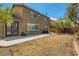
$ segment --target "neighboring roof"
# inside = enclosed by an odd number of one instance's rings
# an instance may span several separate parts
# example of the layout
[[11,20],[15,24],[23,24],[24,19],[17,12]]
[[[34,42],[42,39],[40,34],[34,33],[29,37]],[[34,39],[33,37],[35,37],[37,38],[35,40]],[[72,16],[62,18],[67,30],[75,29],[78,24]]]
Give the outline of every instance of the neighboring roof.
[[31,10],[40,14],[48,18],[49,18],[49,17],[33,9],[29,7],[24,5],[25,4],[13,4],[13,5],[12,9],[13,8],[16,6],[21,6],[25,8],[27,8]]

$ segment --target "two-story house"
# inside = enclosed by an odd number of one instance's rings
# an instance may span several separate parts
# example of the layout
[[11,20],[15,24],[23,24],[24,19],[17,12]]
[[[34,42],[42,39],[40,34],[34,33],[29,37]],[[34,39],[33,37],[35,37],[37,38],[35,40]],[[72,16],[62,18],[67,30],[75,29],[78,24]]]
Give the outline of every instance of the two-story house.
[[49,21],[49,17],[46,16],[28,7],[22,4],[14,4],[12,8],[13,8],[13,15],[12,13],[13,21],[15,21],[11,24],[5,24],[3,28],[2,27],[2,31],[0,33],[2,37],[10,36],[21,35],[26,35],[24,34],[29,35],[27,34],[41,33],[43,31],[48,31]]

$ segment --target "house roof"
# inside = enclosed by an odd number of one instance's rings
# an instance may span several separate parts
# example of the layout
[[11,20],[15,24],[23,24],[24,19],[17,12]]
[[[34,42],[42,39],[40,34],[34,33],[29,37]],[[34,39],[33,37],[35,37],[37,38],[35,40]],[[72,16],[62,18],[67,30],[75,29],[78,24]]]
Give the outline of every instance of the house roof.
[[25,4],[13,4],[13,5],[12,9],[13,8],[16,6],[21,6],[25,8],[28,8],[30,10],[40,14],[45,17],[49,18],[49,17],[33,9],[29,7],[24,5]]

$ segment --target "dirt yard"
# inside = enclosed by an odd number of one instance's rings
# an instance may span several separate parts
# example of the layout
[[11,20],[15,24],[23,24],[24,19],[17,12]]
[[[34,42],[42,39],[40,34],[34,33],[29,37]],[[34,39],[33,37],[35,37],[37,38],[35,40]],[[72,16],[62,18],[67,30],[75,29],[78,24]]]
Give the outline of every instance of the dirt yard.
[[75,56],[76,54],[73,43],[74,36],[72,35],[49,35],[51,36],[41,38],[39,39],[26,42],[12,46],[8,47],[0,47],[0,55],[4,55],[4,56],[8,55],[19,56]]

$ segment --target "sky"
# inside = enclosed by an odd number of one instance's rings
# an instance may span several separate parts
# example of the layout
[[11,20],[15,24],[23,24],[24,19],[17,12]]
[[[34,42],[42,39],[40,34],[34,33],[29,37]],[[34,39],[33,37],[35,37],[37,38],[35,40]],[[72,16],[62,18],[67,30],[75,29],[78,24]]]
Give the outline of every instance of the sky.
[[[66,12],[66,10],[69,6],[71,4],[67,3],[27,3],[25,4],[24,2],[24,6],[25,5],[43,14],[49,17],[58,18],[62,18]],[[3,5],[6,6],[10,6],[11,8],[12,4],[7,4],[9,3]]]

